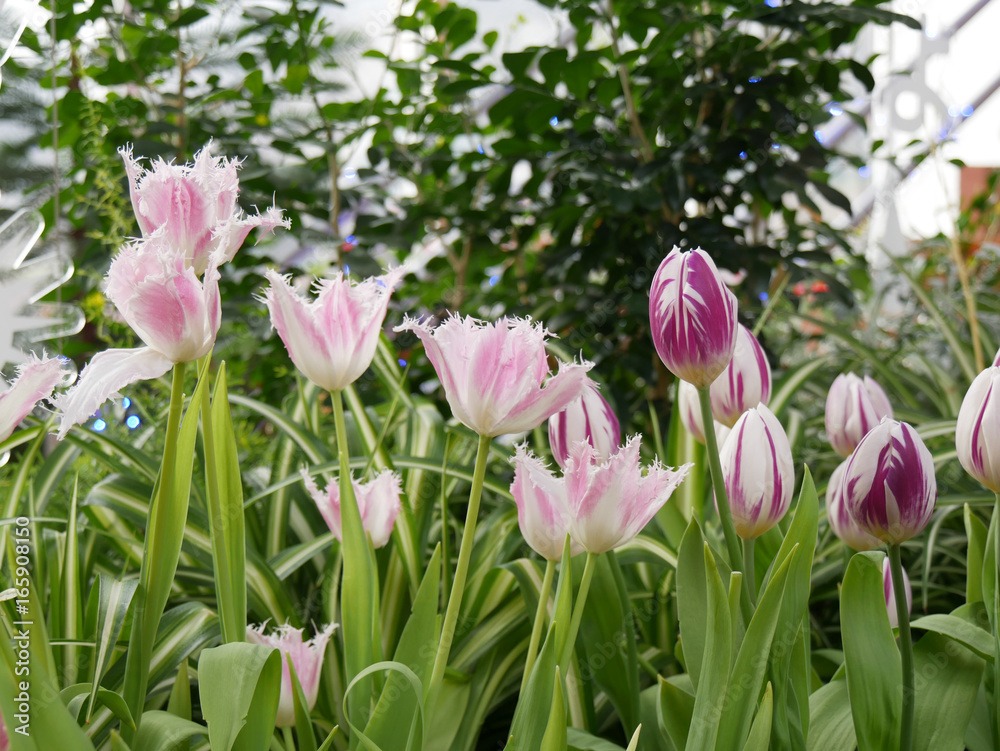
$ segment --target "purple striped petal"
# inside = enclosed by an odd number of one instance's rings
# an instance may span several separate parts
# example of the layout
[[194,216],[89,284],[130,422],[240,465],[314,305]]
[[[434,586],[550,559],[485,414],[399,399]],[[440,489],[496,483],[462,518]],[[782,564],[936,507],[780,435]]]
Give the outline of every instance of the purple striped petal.
[[[891,628],[895,629],[899,627],[898,616],[895,598],[895,592],[891,575],[891,568],[889,558],[887,557],[883,559],[882,570],[884,595],[889,621]],[[910,581],[905,569],[902,569],[903,580],[908,613],[912,612],[913,597]]]
[[736,298],[723,282],[711,257],[704,250],[682,251],[675,247],[660,265],[653,279],[650,294],[650,325],[654,345],[661,360],[674,375],[697,386],[708,386],[719,376],[732,359],[736,342],[737,308]]
[[582,396],[573,402],[560,412],[550,417],[548,421],[548,431],[551,451],[557,463],[564,467],[568,461],[571,445],[579,441],[585,441],[594,447],[602,460],[609,458],[618,447],[621,441],[619,422],[611,406],[600,393],[596,383],[588,379],[588,385]]
[[826,493],[826,504],[828,523],[834,534],[848,546],[857,551],[863,551],[875,549],[882,546],[881,541],[865,532],[860,528],[851,516],[845,502],[843,490],[843,477],[849,460],[844,460],[834,471],[830,478]]
[[723,475],[737,534],[744,539],[756,538],[775,525],[787,512],[790,506],[794,484],[794,465],[790,445],[783,427],[766,405],[759,404],[742,415],[733,428],[720,452]]
[[713,418],[727,427],[732,427],[743,413],[760,403],[767,404],[770,398],[772,384],[771,371],[765,352],[750,330],[738,323],[738,332],[732,360],[723,372],[712,384],[710,390]]
[[834,381],[828,393],[825,416],[826,428],[831,445],[842,458],[847,458],[868,431],[875,427],[883,417],[893,418],[892,407],[882,388],[870,376],[862,379],[853,373],[840,374]]
[[518,433],[535,428],[552,415],[562,410],[582,395],[589,381],[586,374],[593,364],[560,362],[558,373],[550,378],[544,344],[548,333],[543,326],[526,319],[503,318],[495,322],[485,322],[470,317],[452,316],[433,329],[430,325],[407,318],[395,331],[411,330],[424,342],[425,351],[439,378],[454,416],[471,429],[484,436]]
[[967,472],[990,490],[1000,493],[1000,367],[995,366],[986,369],[976,377],[964,397],[957,420],[956,429],[956,449],[961,464]]
[[932,457],[919,435],[910,425],[885,418],[863,438],[849,460],[844,473],[843,492],[849,512],[862,530],[888,544],[898,544],[919,534],[931,519],[936,501],[936,482]]

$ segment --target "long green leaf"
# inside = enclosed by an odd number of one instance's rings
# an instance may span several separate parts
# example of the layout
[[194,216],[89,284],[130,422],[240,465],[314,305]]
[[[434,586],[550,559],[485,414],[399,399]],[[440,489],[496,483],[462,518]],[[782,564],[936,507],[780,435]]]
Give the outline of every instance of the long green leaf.
[[914,751],[962,751],[965,747],[964,741],[986,664],[982,659],[950,639],[935,633],[928,633],[914,647],[914,672],[920,678],[916,684],[914,723]]
[[202,651],[198,664],[199,688],[202,713],[208,725],[209,737],[213,751],[267,751],[275,725],[282,678],[281,655],[279,651],[262,645],[243,643],[233,643]]
[[86,717],[88,723],[93,713],[98,688],[104,676],[111,659],[114,648],[118,641],[127,612],[138,584],[138,579],[119,580],[100,572],[97,586],[98,607],[95,636],[96,653],[93,662],[94,667],[90,695]]
[[743,751],[768,751],[770,742],[771,723],[773,710],[773,693],[770,683],[768,683],[758,711],[751,728],[746,743],[743,747]]

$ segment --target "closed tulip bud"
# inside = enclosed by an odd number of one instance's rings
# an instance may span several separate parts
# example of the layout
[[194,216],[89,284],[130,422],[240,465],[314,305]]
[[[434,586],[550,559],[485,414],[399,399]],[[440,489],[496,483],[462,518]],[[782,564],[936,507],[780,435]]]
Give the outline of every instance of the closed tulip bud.
[[699,387],[708,386],[723,372],[732,359],[737,337],[737,299],[724,283],[711,257],[704,250],[683,251],[675,247],[662,262],[654,276],[650,293],[650,326],[655,349],[666,367],[676,376]]
[[831,529],[838,538],[851,548],[857,551],[865,551],[881,547],[881,541],[865,532],[860,528],[851,516],[846,505],[843,492],[843,475],[849,460],[844,460],[834,471],[830,478],[826,493],[826,505],[828,522]]
[[756,538],[774,526],[789,510],[794,484],[794,467],[790,445],[786,433],[778,420],[765,405],[760,404],[743,414],[731,431],[720,451],[720,459],[724,481],[737,534],[744,539]]
[[338,273],[336,277],[316,282],[317,299],[310,300],[297,293],[291,286],[289,278],[270,270],[265,274],[270,283],[263,299],[269,310],[272,323],[297,368],[314,383],[329,391],[339,391],[351,384],[365,372],[373,360],[392,291],[406,271],[401,266],[380,277],[355,282]]
[[[685,381],[679,381],[677,408],[680,412],[680,418],[685,427],[699,443],[705,444],[706,440],[703,425],[698,392],[696,387]],[[721,447],[732,429],[717,420],[713,420],[716,437],[717,445]]]
[[[389,470],[384,470],[367,482],[361,482],[352,478],[352,484],[363,526],[371,538],[373,547],[377,549],[385,546],[390,539],[396,518],[401,507],[401,481],[397,474]],[[335,538],[342,542],[342,536],[339,481],[335,479],[328,484],[325,492],[321,493],[312,478],[303,470],[302,476],[307,491],[314,501]]]
[[440,380],[453,414],[460,422],[481,435],[489,437],[520,432],[533,429],[583,395],[589,381],[585,373],[592,367],[592,363],[560,363],[558,373],[551,377],[544,345],[548,333],[542,325],[523,319],[504,317],[494,323],[481,321],[470,317],[452,316],[434,328],[408,317],[395,331],[413,331],[424,344],[425,351]]
[[835,451],[844,459],[849,456],[867,432],[876,426],[883,417],[893,418],[893,410],[885,393],[876,381],[868,376],[861,378],[853,373],[840,374],[834,381],[828,393],[826,405],[825,423],[830,442]]
[[6,440],[26,416],[33,410],[37,403],[50,397],[56,386],[63,385],[72,378],[72,374],[65,370],[60,358],[51,358],[39,359],[31,354],[27,361],[17,368],[17,376],[9,386],[0,377],[0,420],[0,441]]
[[119,152],[124,160],[133,208],[143,237],[148,238],[159,231],[164,237],[163,251],[178,255],[199,275],[205,273],[212,255],[218,255],[221,263],[231,260],[253,227],[271,230],[278,226],[290,226],[278,209],[272,207],[264,215],[244,216],[236,203],[239,191],[238,160],[211,157],[210,144],[196,154],[193,165],[174,165],[158,160],[147,173],[132,156],[131,147],[125,147]]
[[571,445],[578,441],[585,441],[595,448],[602,461],[609,458],[617,449],[621,441],[619,422],[612,408],[600,393],[596,384],[588,379],[588,384],[582,396],[571,403],[564,409],[548,419],[548,431],[551,451],[557,463],[564,468],[568,460]]
[[[896,606],[894,588],[891,575],[890,561],[887,556],[883,561],[882,567],[884,596],[890,624],[891,628],[895,629],[899,627],[898,615]],[[912,611],[913,598],[911,584],[905,569],[902,571],[907,607],[907,614]]]
[[851,456],[844,471],[843,492],[849,513],[863,531],[890,545],[900,544],[920,533],[932,517],[936,499],[936,481],[932,456],[914,428],[907,424],[886,418],[864,436]]
[[719,377],[715,379],[710,388],[711,405],[714,419],[729,427],[734,426],[743,413],[760,403],[767,404],[770,398],[772,383],[770,366],[763,349],[750,330],[739,323],[737,338],[732,360]]
[[[569,509],[565,479],[555,476],[541,460],[531,454],[524,445],[516,446],[513,462],[515,467],[514,479],[510,489],[516,503],[518,512],[518,522],[522,535],[529,546],[545,559],[556,561],[561,559],[569,524]],[[577,555],[583,548],[575,541],[571,541],[571,555]]]
[[976,377],[965,395],[958,416],[956,428],[956,447],[959,460],[964,469],[982,484],[994,492],[1000,492],[1000,367],[995,366],[986,369]]
[[296,629],[287,624],[276,629],[276,633],[264,635],[266,623],[259,626],[248,626],[246,632],[247,642],[274,648],[280,652],[282,663],[282,677],[276,721],[277,727],[290,727],[295,725],[294,692],[288,660],[291,659],[309,711],[313,709],[317,700],[325,650],[336,626],[332,623],[317,633],[313,639],[303,642],[303,629]]
[[594,447],[582,442],[574,444],[563,475],[570,509],[570,536],[589,552],[596,554],[607,552],[632,540],[668,500],[674,490],[686,476],[692,465],[685,465],[676,470],[655,463],[643,471],[639,459],[641,436],[634,436],[606,461],[599,461]]
[[77,384],[66,393],[53,400],[63,416],[57,436],[62,439],[71,426],[85,421],[106,401],[129,383],[161,377],[175,364],[197,360],[212,351],[221,321],[221,304],[218,286],[217,256],[210,264],[201,280],[193,268],[186,266],[182,257],[163,250],[165,238],[161,230],[148,238],[125,245],[112,263],[107,276],[107,294],[125,320],[148,346],[135,349],[113,349],[96,354],[84,369]]

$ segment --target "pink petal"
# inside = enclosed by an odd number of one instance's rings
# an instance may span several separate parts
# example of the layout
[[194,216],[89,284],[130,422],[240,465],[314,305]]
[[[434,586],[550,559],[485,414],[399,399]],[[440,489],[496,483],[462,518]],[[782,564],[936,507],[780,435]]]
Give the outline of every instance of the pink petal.
[[0,441],[6,440],[20,423],[32,410],[40,400],[49,397],[58,385],[64,384],[69,375],[58,358],[48,358],[41,360],[31,355],[27,362],[18,367],[17,376],[6,392],[0,395]]
[[[517,505],[519,529],[528,545],[544,558],[555,561],[561,559],[569,526],[570,513],[564,478],[558,478],[546,467],[542,461],[530,453],[524,445],[518,445],[515,450],[514,464],[515,468],[514,479],[510,489]],[[579,543],[571,539],[571,555],[576,555],[584,549]]]
[[108,399],[118,395],[120,389],[134,382],[160,377],[170,370],[173,363],[168,357],[148,347],[134,349],[115,349],[98,353],[84,369],[76,385],[67,392],[53,399],[53,404],[63,414],[57,436],[61,441],[72,426],[85,422]]
[[358,502],[364,528],[371,537],[373,547],[377,549],[384,547],[390,539],[394,524],[401,507],[401,481],[399,475],[389,470],[384,470],[365,483],[354,482],[353,485]]

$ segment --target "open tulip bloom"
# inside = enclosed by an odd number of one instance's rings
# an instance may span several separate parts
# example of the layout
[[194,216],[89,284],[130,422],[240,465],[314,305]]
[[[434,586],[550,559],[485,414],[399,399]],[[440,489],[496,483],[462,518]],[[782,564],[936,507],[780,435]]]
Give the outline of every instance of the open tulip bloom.
[[132,155],[131,147],[123,147],[119,152],[124,160],[133,208],[143,237],[148,237],[159,231],[164,232],[168,243],[198,275],[205,273],[211,257],[217,253],[223,262],[231,261],[253,227],[271,230],[279,226],[290,226],[278,209],[271,207],[262,215],[244,216],[237,204],[239,191],[238,160],[211,156],[209,144],[197,153],[193,165],[174,165],[161,160],[154,162],[150,171],[146,171]]
[[839,374],[831,386],[827,397],[825,415],[825,423],[830,442],[835,451],[843,458],[849,457],[862,438],[884,417],[893,418],[893,409],[884,391],[876,381],[868,376],[862,378],[853,373]]
[[77,385],[53,401],[63,414],[57,437],[63,438],[70,428],[87,420],[104,402],[135,381],[157,378],[168,372],[174,364],[190,362],[205,356],[212,350],[221,321],[221,304],[218,287],[219,274],[217,264],[221,257],[213,258],[201,280],[168,243],[168,239],[161,229],[149,238],[126,244],[112,263],[107,276],[107,294],[125,320],[148,346],[132,349],[113,349],[98,353],[84,369]]
[[256,627],[248,626],[246,633],[247,641],[279,650],[282,660],[282,671],[281,686],[276,723],[277,727],[289,727],[295,725],[293,684],[287,660],[291,660],[309,710],[313,709],[317,700],[325,651],[336,625],[331,624],[322,629],[310,641],[303,641],[303,630],[294,628],[287,624],[276,629],[276,633],[264,635],[266,623]]
[[550,446],[553,456],[558,464],[564,467],[569,458],[571,445],[578,441],[585,441],[594,447],[602,459],[607,459],[616,451],[621,441],[619,422],[611,406],[598,390],[597,384],[588,379],[588,386],[581,397],[571,403],[564,409],[548,419],[548,430]]
[[[389,541],[395,521],[401,507],[401,483],[399,475],[389,470],[384,470],[367,482],[361,482],[352,478],[352,485],[364,529],[370,535],[373,547],[377,549],[385,546]],[[324,492],[320,491],[312,477],[303,470],[302,477],[307,491],[314,501],[335,538],[342,542],[340,491],[339,479],[331,481]]]
[[403,266],[383,274],[357,283],[339,272],[335,277],[316,281],[317,296],[312,301],[295,291],[289,278],[270,270],[265,274],[270,284],[263,297],[270,313],[272,323],[297,368],[314,383],[331,392],[340,391],[358,379],[372,363],[392,291],[406,272]]
[[64,368],[61,358],[53,357],[40,359],[31,354],[26,362],[18,366],[16,378],[8,385],[0,376],[0,441],[6,440],[20,423],[34,408],[39,402],[50,397],[55,388],[66,383],[73,376]]
[[[521,444],[516,447],[513,462],[515,469],[513,482],[510,489],[517,506],[519,527],[522,535],[530,547],[548,561],[558,561],[562,556],[566,537],[569,532],[570,509],[565,479],[554,475],[542,461]],[[579,542],[571,538],[571,556],[580,553],[583,549]]]
[[589,387],[586,373],[592,367],[592,363],[560,363],[558,373],[551,377],[544,345],[549,334],[542,324],[519,318],[502,318],[494,323],[456,315],[448,318],[435,327],[408,317],[395,331],[413,331],[423,342],[427,356],[441,381],[446,398],[456,419],[482,436],[489,437],[531,430],[581,397]]

